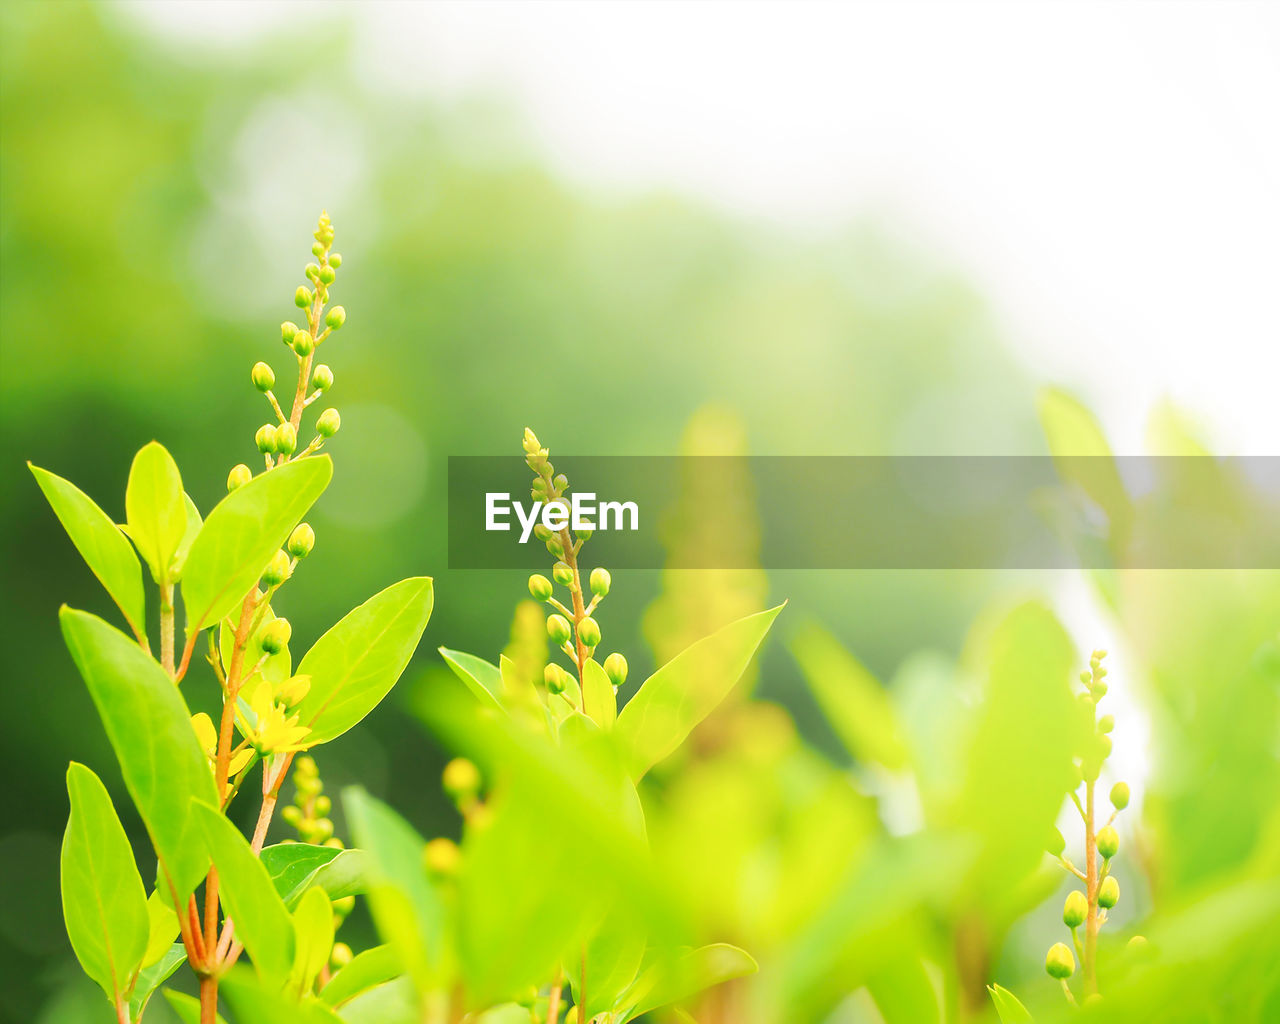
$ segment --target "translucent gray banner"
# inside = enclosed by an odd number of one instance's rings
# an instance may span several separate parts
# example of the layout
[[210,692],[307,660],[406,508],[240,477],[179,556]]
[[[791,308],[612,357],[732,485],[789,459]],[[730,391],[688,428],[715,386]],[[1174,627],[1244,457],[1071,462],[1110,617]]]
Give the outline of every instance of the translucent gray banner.
[[[1280,457],[564,457],[555,457],[555,471],[567,476],[581,522],[592,522],[591,562],[617,569],[1069,569],[1280,569]],[[542,514],[530,493],[532,474],[519,457],[449,457],[449,564],[451,569],[546,569],[547,551],[533,529]]]

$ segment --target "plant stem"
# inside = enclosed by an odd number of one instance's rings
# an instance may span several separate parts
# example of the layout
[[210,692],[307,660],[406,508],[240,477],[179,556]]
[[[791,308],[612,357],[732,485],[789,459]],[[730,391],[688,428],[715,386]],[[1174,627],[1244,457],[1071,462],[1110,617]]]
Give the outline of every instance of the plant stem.
[[1086,997],[1097,992],[1096,964],[1096,951],[1099,926],[1098,915],[1098,901],[1099,877],[1095,825],[1095,781],[1087,781],[1086,786],[1086,891],[1088,906],[1084,947],[1083,970],[1084,990]]
[[201,1024],[216,1024],[217,1018],[217,977],[210,975],[200,977],[200,988]]
[[547,1024],[558,1024],[559,1013],[563,980],[563,972],[558,972],[556,979],[550,989],[548,999]]

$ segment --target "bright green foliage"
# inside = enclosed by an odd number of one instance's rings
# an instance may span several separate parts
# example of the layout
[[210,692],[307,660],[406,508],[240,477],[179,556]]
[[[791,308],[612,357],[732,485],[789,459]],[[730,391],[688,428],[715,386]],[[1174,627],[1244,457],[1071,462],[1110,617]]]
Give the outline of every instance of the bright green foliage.
[[314,887],[306,890],[293,912],[294,942],[294,961],[289,977],[289,985],[299,997],[311,990],[321,970],[329,961],[334,942],[334,912],[329,897],[322,888]]
[[82,967],[102,988],[113,1005],[126,1000],[136,973],[143,962],[150,931],[145,891],[130,845],[104,786],[87,767],[73,762],[66,775],[71,811],[61,855],[63,911],[69,937]]
[[406,579],[379,593],[349,613],[317,641],[298,665],[298,674],[311,677],[311,689],[298,708],[300,720],[312,729],[310,743],[323,743],[337,737],[362,720],[385,697],[400,676],[413,653],[430,617],[433,601],[432,581],[426,577]]
[[584,713],[602,729],[607,730],[612,729],[617,718],[617,700],[613,684],[600,664],[593,659],[585,662],[582,683]]
[[130,536],[157,583],[166,584],[173,581],[173,561],[188,532],[187,501],[178,467],[167,450],[154,441],[142,447],[135,457],[129,475],[125,498],[127,529]]
[[1033,1018],[1029,1012],[1013,993],[999,985],[988,986],[993,1002],[996,1007],[1001,1024],[1032,1024]]
[[481,702],[497,707],[502,688],[502,680],[500,668],[473,655],[440,647],[439,652],[456,675]]
[[398,952],[391,945],[381,945],[370,948],[361,953],[333,976],[320,992],[320,998],[336,1009],[366,991],[399,977],[404,969]]
[[632,778],[639,779],[656,763],[674,751],[689,733],[729,692],[745,670],[782,606],[778,606],[734,622],[691,646],[648,678],[618,716],[615,731]]
[[333,474],[330,459],[322,456],[293,461],[259,476],[229,494],[211,510],[187,557],[182,587],[189,633],[217,622],[238,605],[271,559],[325,488]]
[[144,967],[139,973],[129,1000],[129,1013],[132,1020],[140,1020],[149,1001],[159,987],[181,967],[187,960],[185,948],[182,943],[174,943],[169,946],[157,961]]
[[183,904],[203,876],[209,861],[191,810],[192,799],[213,805],[218,802],[207,761],[197,742],[190,723],[190,712],[175,686],[159,664],[130,639],[94,615],[65,608],[60,613],[64,638],[94,701],[121,766],[127,788],[144,821],[160,860],[164,882],[172,891],[162,890],[162,895]]
[[266,976],[284,980],[294,963],[294,924],[263,864],[237,829],[221,814],[209,805],[197,803],[195,809],[211,859],[217,868],[229,916],[235,921],[236,935],[243,943],[259,970]]
[[144,644],[146,635],[145,598],[140,565],[128,540],[111,519],[83,492],[68,481],[45,470],[29,464],[29,468],[77,550],[119,607],[130,627]]

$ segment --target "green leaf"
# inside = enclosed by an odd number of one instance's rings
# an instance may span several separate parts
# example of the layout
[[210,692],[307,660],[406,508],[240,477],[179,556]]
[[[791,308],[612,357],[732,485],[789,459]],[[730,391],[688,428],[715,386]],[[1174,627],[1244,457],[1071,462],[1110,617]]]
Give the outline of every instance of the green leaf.
[[[198,998],[172,989],[166,989],[163,993],[167,1002],[182,1022],[182,1024],[201,1024],[201,1006]],[[216,1024],[227,1024],[224,1017],[220,1014],[216,1014]]]
[[[586,1011],[587,1018],[615,1010],[623,996],[632,986],[641,967],[647,943],[647,937],[643,922],[627,912],[625,907],[611,907],[585,945],[588,987]],[[564,967],[575,1002],[580,1002],[581,958],[579,953],[571,953]]]
[[341,851],[330,861],[318,867],[285,896],[286,906],[293,907],[307,891],[313,888],[323,889],[333,901],[368,891],[368,855],[360,849],[348,849]]
[[332,475],[332,463],[326,455],[295,460],[256,477],[229,494],[212,509],[191,546],[183,572],[182,588],[189,633],[222,620],[244,598],[290,533],[326,487]]
[[[411,982],[407,977],[401,977],[366,990],[344,1005],[340,1018],[347,1024],[421,1024],[423,1017],[422,1000],[415,991]],[[525,1015],[521,1024],[530,1024],[531,1020],[528,1009],[523,1011]],[[475,1018],[475,1024],[491,1024],[485,1017]]]
[[274,981],[263,979],[239,968],[234,968],[222,981],[221,988],[234,1011],[237,1024],[329,1024],[342,1024],[341,1018],[328,1005],[313,997],[308,996],[299,1001],[279,989]]
[[782,605],[735,621],[692,645],[648,678],[618,716],[614,732],[622,746],[631,776],[638,780],[656,763],[672,753],[688,735],[727,695],[742,675],[780,610]]
[[171,564],[170,575],[173,580],[180,580],[191,547],[203,526],[203,521],[197,508],[190,496],[184,493],[184,501],[187,513],[187,524],[186,531],[182,540],[174,554]]
[[385,697],[407,665],[430,618],[433,602],[432,579],[418,576],[390,586],[349,613],[319,639],[298,665],[297,674],[311,676],[311,687],[298,709],[301,723],[313,729],[307,742],[322,743],[337,737],[362,720]]
[[147,900],[147,907],[149,923],[149,934],[146,951],[142,961],[143,967],[148,967],[156,963],[168,952],[180,933],[180,927],[176,913],[164,900],[160,891],[154,891]]
[[421,991],[430,991],[446,983],[444,958],[445,948],[446,913],[444,905],[427,877],[423,863],[424,840],[413,828],[391,809],[357,786],[343,791],[343,803],[354,838],[367,855],[369,880],[368,901],[372,916],[382,938],[397,950]]
[[482,704],[501,707],[499,698],[502,691],[502,680],[500,668],[478,657],[467,653],[440,647],[439,652],[452,670]]
[[877,762],[892,771],[899,771],[907,765],[907,749],[885,689],[866,668],[831,635],[815,623],[801,629],[792,641],[791,649],[817,701],[834,730],[857,762]]
[[287,897],[297,890],[300,897],[303,884],[316,870],[334,859],[341,852],[334,848],[294,842],[278,844],[266,847],[260,852],[260,858],[278,894],[288,903]]
[[198,803],[193,806],[205,838],[209,854],[219,873],[221,897],[227,909],[227,916],[235,922],[235,937],[242,942],[259,972],[265,976],[282,981],[289,975],[294,959],[294,925],[265,868],[243,836],[226,817],[210,805]]
[[631,1020],[654,1009],[682,1001],[717,984],[754,973],[759,969],[756,961],[743,950],[735,946],[721,943],[705,946],[690,951],[671,964],[657,966],[647,971],[637,981],[631,997],[636,1000],[633,1008],[627,1011],[623,1021]]
[[1034,1020],[1030,1013],[1011,991],[997,984],[987,987],[1002,1024],[1034,1024]]
[[77,550],[120,609],[130,627],[141,642],[146,643],[145,591],[140,563],[128,539],[109,517],[89,497],[68,481],[28,462],[31,472]]
[[159,584],[172,581],[171,563],[187,533],[187,508],[179,470],[170,453],[158,443],[153,441],[142,448],[134,458],[127,483],[125,502],[128,533],[137,549],[149,566],[154,580]]
[[332,902],[322,888],[307,889],[293,914],[295,954],[289,981],[299,995],[309,992],[322,968],[328,963],[334,942],[334,918]]
[[65,641],[89,690],[122,769],[125,784],[147,828],[165,874],[176,892],[164,893],[182,905],[203,877],[208,863],[190,808],[191,797],[210,804],[218,803],[213,776],[190,723],[190,712],[178,689],[158,663],[129,638],[96,616],[63,606],[60,618]]
[[602,666],[592,658],[585,663],[583,692],[585,713],[603,730],[612,730],[617,718],[617,702],[614,688]]
[[140,1020],[151,997],[157,988],[167,980],[186,960],[186,952],[182,943],[176,943],[169,946],[159,960],[140,971],[129,999],[130,1018],[135,1021]]
[[364,951],[356,956],[344,967],[337,972],[320,992],[320,998],[331,1006],[337,1008],[364,992],[400,976],[403,972],[402,960],[396,950],[391,945],[380,945]]
[[1132,524],[1133,510],[1126,488],[1117,468],[1113,454],[1100,425],[1089,410],[1071,395],[1061,389],[1045,388],[1039,395],[1038,410],[1049,448],[1060,476],[1065,480],[1078,486],[1108,515],[1114,538],[1120,543],[1126,538]]
[[126,835],[105,788],[92,770],[72,761],[66,778],[71,808],[61,854],[61,885],[64,917],[70,942],[85,972],[100,985],[113,1005],[118,1005],[125,996],[145,954],[149,929],[145,891]]

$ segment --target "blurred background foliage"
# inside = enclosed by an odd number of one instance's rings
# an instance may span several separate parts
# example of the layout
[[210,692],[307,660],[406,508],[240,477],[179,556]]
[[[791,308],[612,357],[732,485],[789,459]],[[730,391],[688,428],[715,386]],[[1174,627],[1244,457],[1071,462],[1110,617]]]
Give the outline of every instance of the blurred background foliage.
[[[457,831],[437,777],[445,756],[414,714],[420,679],[440,670],[435,646],[516,657],[539,633],[511,622],[525,583],[516,573],[448,572],[443,527],[447,454],[513,454],[528,424],[559,454],[919,454],[1045,452],[1033,387],[965,278],[902,240],[889,222],[838,225],[816,240],[730,219],[672,194],[599,198],[544,171],[507,110],[474,101],[447,106],[369,93],[346,67],[341,26],[299,24],[221,60],[159,43],[114,9],[69,2],[0,7],[0,441],[5,581],[0,767],[6,780],[0,844],[0,1016],[14,1020],[97,1020],[103,1009],[78,981],[58,910],[57,851],[66,811],[62,777],[69,758],[91,763],[118,796],[122,792],[106,740],[57,634],[58,604],[108,610],[22,465],[27,458],[73,480],[117,516],[133,451],[155,437],[172,450],[201,509],[215,504],[231,464],[249,459],[265,408],[247,378],[255,359],[275,360],[317,210],[329,208],[345,260],[335,294],[350,318],[328,355],[344,430],[332,443],[336,480],[311,520],[320,539],[287,610],[298,636],[314,636],[372,592],[412,572],[436,577],[436,611],[414,669],[384,709],[324,752],[329,788],[359,779],[430,835]],[[631,657],[634,679],[722,623],[786,597],[791,602],[758,668],[645,794],[654,846],[705,941],[738,941],[762,961],[758,981],[711,994],[699,1020],[920,1020],[988,1013],[984,984],[997,979],[1036,1004],[1058,998],[1040,967],[1065,889],[1038,857],[1066,787],[1068,680],[1097,637],[1067,637],[1046,607],[1019,599],[1052,589],[1053,579],[958,573],[655,573],[615,573],[607,641]],[[1103,616],[1128,644],[1126,686],[1151,720],[1147,798],[1125,867],[1121,926],[1153,912],[1164,958],[1125,981],[1117,1006],[1164,1006],[1170,1020],[1278,1019],[1276,937],[1265,938],[1280,863],[1276,637],[1280,587],[1272,574],[1127,573],[1094,581]],[[672,527],[671,545],[695,543],[698,481],[683,481],[689,519]],[[358,947],[368,922],[358,913],[343,937]],[[1166,421],[1170,445],[1193,443]]]

